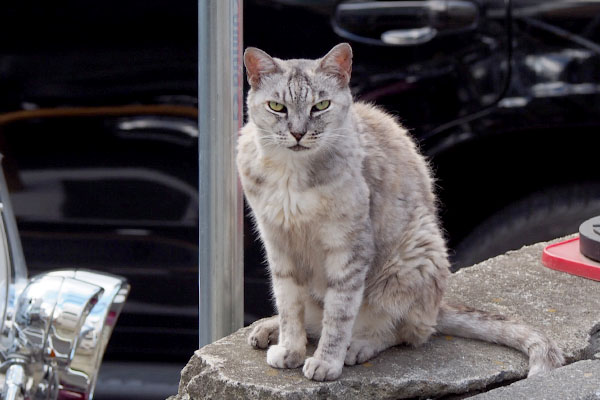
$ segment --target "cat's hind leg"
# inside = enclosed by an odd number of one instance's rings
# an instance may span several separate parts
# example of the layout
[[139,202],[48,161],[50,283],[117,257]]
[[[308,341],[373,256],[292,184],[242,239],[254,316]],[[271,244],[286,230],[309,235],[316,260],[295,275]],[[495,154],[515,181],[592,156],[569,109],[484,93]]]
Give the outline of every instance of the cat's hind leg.
[[435,331],[435,312],[428,316],[425,310],[414,304],[410,311],[404,315],[401,321],[394,315],[383,312],[378,313],[374,311],[360,313],[356,323],[351,342],[344,361],[345,365],[361,364],[373,358],[383,351],[395,345],[405,344],[417,347],[426,342]]
[[[375,356],[382,351],[397,344],[405,344],[417,346],[427,341],[435,331],[438,312],[448,271],[445,250],[441,241],[441,250],[429,249],[418,241],[414,243],[404,243],[403,250],[398,252],[401,256],[391,259],[384,265],[379,273],[374,275],[367,283],[364,303],[356,323],[351,344],[346,355],[345,364],[350,365],[363,362]],[[430,235],[430,240],[435,239],[435,235]]]
[[358,315],[354,326],[352,338],[345,357],[344,363],[349,366],[363,363],[373,358],[386,349],[400,343],[395,332],[395,327],[393,321],[393,317],[384,312],[374,310],[370,307],[363,305]]
[[262,349],[266,349],[270,345],[276,344],[278,342],[279,328],[279,318],[277,315],[261,321],[257,323],[249,335],[247,341],[253,348]]

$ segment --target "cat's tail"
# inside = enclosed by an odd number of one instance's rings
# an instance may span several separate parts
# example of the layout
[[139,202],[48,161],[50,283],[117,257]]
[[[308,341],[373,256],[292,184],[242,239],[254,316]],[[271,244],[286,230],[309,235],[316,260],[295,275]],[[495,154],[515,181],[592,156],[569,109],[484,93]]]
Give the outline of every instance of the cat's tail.
[[505,345],[521,351],[529,356],[529,376],[544,373],[561,366],[564,362],[563,354],[554,341],[539,331],[525,324],[511,320],[501,315],[493,314],[463,306],[442,304],[438,317],[436,330],[443,334],[475,339]]

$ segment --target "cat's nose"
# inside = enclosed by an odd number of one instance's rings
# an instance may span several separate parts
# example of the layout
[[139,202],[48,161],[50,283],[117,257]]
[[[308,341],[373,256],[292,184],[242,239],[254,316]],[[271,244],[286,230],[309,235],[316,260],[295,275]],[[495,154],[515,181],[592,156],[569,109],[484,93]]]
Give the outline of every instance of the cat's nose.
[[290,134],[299,142],[301,139],[306,133],[307,132],[291,132],[290,130]]

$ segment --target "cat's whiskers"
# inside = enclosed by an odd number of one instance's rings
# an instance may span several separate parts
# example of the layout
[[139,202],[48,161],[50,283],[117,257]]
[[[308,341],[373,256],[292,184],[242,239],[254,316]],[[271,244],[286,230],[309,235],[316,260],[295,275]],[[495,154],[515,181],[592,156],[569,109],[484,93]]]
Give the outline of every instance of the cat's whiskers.
[[[317,146],[327,148],[334,147],[339,140],[344,140],[348,138],[347,132],[352,132],[352,129],[345,127],[339,127],[337,128],[332,128],[321,131],[308,134],[299,144],[305,147],[314,148]],[[278,132],[263,128],[257,128],[260,133],[259,138],[261,145],[266,148],[273,149],[284,147],[288,148],[294,145],[288,138],[286,133]],[[327,149],[328,154],[331,154],[331,149]]]
[[279,135],[274,132],[270,132],[263,129],[260,129],[263,131],[272,134],[270,135],[261,135],[259,136],[259,140],[262,145],[278,146],[285,142],[285,140],[281,140],[284,138],[279,137]]
[[348,138],[348,136],[343,134],[329,133],[325,135],[324,135],[322,139],[325,143],[327,145],[335,145],[339,140],[343,140]]
[[290,142],[286,134],[279,132],[277,132],[262,128],[257,128],[263,135],[259,135],[259,139],[261,143],[267,147],[274,148],[289,147],[294,146]]

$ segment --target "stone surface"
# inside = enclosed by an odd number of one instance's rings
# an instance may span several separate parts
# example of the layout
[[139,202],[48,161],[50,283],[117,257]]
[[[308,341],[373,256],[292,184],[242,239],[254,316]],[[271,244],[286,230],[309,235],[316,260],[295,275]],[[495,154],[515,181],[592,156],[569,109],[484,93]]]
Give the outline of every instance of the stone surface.
[[553,371],[547,375],[534,377],[517,382],[509,386],[499,388],[470,398],[474,400],[552,400],[556,399],[567,400],[600,400],[600,361],[594,361],[586,360],[575,363]]
[[[527,372],[527,361],[525,356],[511,349],[477,341],[451,337],[435,337],[423,346],[416,349],[401,347],[391,348],[366,364],[345,368],[340,379],[334,382],[318,383],[304,379],[301,369],[277,370],[266,365],[266,351],[253,349],[245,343],[250,328],[245,328],[197,351],[183,371],[177,399],[243,399],[250,398],[273,399],[374,399],[426,398],[466,393],[476,393],[523,378]],[[450,300],[481,309],[509,315],[537,327],[552,337],[565,352],[569,362],[592,357],[600,351],[598,331],[600,327],[600,283],[548,269],[541,265],[540,258],[544,244],[537,244],[484,262],[468,269],[461,270],[450,278],[447,296]]]
[[480,309],[513,317],[538,328],[552,337],[563,350],[568,362],[590,358],[600,350],[600,282],[594,281],[543,267],[541,260],[541,254],[547,243],[540,243],[484,261],[473,267],[460,270],[451,277],[446,294],[447,299]]
[[481,343],[454,338],[435,338],[419,349],[399,348],[391,349],[368,363],[352,367],[345,367],[340,379],[334,382],[318,383],[305,379],[300,369],[286,370],[273,369],[266,364],[264,351],[250,349],[245,340],[249,329],[243,329],[196,352],[182,373],[179,393],[180,399],[187,399],[186,392],[193,399],[245,399],[249,398],[272,399],[389,399],[433,396],[438,393],[460,393],[483,388],[492,383],[516,379],[526,366],[520,354],[515,351]]

